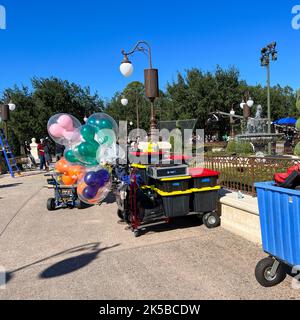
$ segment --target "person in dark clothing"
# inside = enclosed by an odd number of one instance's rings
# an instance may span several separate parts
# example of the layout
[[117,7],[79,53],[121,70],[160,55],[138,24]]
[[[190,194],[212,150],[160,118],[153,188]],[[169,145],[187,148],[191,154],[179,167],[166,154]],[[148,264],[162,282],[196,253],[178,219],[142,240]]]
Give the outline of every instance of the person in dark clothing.
[[56,143],[55,151],[56,157],[56,161],[58,161],[63,157],[65,148],[64,146],[57,144]]
[[49,138],[46,138],[43,143],[44,148],[44,152],[46,165],[46,170],[48,171],[50,167],[52,161],[51,152],[51,146]]
[[44,143],[43,139],[41,139],[39,144],[38,145],[38,153],[40,161],[40,170],[43,170],[45,166],[46,171],[47,169],[45,158]]

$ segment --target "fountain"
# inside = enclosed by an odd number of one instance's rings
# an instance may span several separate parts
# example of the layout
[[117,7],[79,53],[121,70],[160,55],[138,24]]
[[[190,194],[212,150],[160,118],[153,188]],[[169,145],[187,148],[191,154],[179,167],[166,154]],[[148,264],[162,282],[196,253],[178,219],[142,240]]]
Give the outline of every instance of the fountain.
[[281,139],[285,135],[274,133],[268,133],[268,119],[262,118],[263,109],[261,105],[258,105],[256,113],[255,118],[249,118],[247,122],[242,125],[242,134],[236,136],[237,141],[246,141],[252,143],[254,147],[255,153],[261,153],[265,154],[266,146],[270,143],[275,143]]

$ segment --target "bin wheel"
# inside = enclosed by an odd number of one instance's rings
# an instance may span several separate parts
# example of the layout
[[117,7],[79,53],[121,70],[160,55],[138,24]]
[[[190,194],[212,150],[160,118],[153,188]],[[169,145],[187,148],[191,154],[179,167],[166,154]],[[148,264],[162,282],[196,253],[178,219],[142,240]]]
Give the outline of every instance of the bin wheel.
[[51,199],[48,199],[47,203],[47,207],[48,211],[54,211],[56,209],[56,205],[55,200],[54,198],[49,198]]
[[203,216],[203,222],[207,228],[212,229],[220,226],[221,222],[220,216],[215,212],[211,212],[213,213],[209,213]]
[[272,287],[277,285],[284,281],[286,277],[286,273],[284,269],[284,267],[282,263],[280,263],[274,276],[270,275],[273,267],[276,260],[271,257],[269,257],[262,260],[257,264],[255,272],[255,276],[260,285],[264,287]]
[[117,214],[119,218],[123,221],[124,221],[124,212],[122,210],[118,209]]

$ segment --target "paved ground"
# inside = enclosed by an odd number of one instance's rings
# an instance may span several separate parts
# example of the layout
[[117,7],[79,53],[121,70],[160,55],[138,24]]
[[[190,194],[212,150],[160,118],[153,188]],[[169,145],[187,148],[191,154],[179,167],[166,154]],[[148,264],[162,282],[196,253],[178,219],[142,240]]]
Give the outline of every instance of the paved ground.
[[83,211],[66,209],[51,214],[45,209],[46,199],[52,195],[52,191],[44,188],[45,179],[41,174],[12,180],[8,177],[0,177],[0,265],[4,266],[8,273],[8,281],[6,290],[0,290],[0,299],[300,299],[300,292],[291,289],[291,277],[274,289],[265,289],[259,286],[253,274],[257,261],[265,256],[260,248],[226,231],[221,228],[211,231],[200,225],[198,220],[194,217],[184,221],[177,221],[177,228],[164,226],[153,228],[141,238],[135,239],[131,232],[127,231],[124,225],[118,223],[116,208],[112,198],[100,207],[94,207]]

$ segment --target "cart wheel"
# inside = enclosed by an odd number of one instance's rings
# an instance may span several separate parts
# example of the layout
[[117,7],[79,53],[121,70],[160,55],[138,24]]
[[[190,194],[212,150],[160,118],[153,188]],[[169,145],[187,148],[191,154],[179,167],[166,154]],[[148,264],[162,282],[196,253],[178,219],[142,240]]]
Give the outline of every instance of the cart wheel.
[[215,212],[211,212],[213,213],[206,214],[203,218],[203,222],[207,228],[212,229],[220,226],[221,222],[220,216]]
[[255,276],[260,285],[264,287],[272,287],[277,285],[284,281],[286,277],[286,273],[284,269],[283,263],[279,263],[278,269],[277,270],[274,276],[271,275],[272,267],[273,267],[276,260],[270,257],[269,257],[262,260],[257,264],[255,272]]
[[139,235],[141,235],[139,230],[134,230],[134,237],[137,238],[141,236]]
[[117,214],[119,218],[123,221],[124,221],[124,212],[122,210],[118,209]]
[[54,198],[49,198],[51,199],[48,199],[47,203],[47,207],[48,211],[54,211],[56,209],[56,205],[55,200]]

